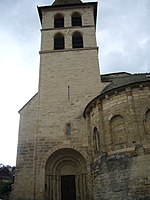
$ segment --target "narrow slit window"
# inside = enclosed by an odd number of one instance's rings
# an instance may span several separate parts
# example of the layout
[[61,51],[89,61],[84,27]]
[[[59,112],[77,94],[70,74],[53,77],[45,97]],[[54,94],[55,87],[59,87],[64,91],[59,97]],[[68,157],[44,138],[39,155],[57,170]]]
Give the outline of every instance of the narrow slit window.
[[99,152],[100,150],[100,137],[99,132],[97,128],[98,127],[94,127],[93,132],[93,139],[94,149],[95,153]]
[[72,131],[71,123],[66,123],[66,133],[67,135],[71,135]]
[[144,121],[144,127],[147,134],[150,134],[150,108],[146,113],[146,119]]
[[65,42],[63,34],[59,33],[55,35],[54,40],[54,50],[64,49],[65,47]]

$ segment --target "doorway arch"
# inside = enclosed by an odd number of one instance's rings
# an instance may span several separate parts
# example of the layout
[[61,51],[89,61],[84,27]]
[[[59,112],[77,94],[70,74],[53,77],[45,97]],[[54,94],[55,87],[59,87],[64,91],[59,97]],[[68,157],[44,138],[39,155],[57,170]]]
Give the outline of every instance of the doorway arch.
[[45,199],[48,200],[86,200],[88,199],[87,178],[87,164],[85,159],[81,154],[81,153],[76,150],[69,148],[64,148],[57,150],[51,154],[46,163],[45,172]]

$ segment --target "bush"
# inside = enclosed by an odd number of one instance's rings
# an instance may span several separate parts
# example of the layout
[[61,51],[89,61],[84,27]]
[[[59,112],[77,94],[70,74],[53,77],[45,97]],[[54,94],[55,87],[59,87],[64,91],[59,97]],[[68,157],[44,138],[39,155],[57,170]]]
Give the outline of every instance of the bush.
[[0,187],[0,195],[10,193],[11,191],[11,184],[13,183],[9,182],[7,183],[2,183],[2,185]]

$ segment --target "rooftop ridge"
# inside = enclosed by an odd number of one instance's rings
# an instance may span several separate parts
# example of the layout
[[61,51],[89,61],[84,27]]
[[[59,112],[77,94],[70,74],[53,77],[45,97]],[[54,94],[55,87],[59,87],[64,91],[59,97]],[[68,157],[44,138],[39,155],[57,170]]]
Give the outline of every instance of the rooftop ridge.
[[55,0],[52,5],[63,5],[74,4],[78,4],[83,2],[80,0]]

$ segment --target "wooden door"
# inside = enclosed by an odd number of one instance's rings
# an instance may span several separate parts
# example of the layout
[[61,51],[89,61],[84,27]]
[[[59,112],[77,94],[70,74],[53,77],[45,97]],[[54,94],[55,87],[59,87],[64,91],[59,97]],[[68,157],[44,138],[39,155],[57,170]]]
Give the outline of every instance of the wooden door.
[[64,175],[66,176],[61,176],[61,200],[76,200],[76,188],[75,179],[75,175]]

